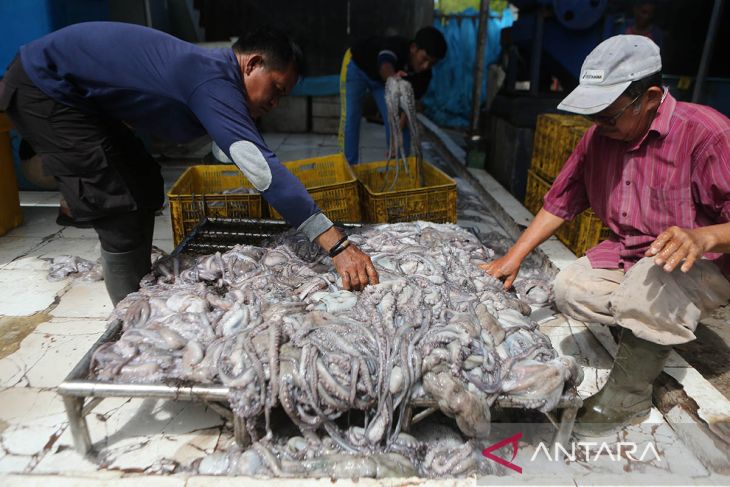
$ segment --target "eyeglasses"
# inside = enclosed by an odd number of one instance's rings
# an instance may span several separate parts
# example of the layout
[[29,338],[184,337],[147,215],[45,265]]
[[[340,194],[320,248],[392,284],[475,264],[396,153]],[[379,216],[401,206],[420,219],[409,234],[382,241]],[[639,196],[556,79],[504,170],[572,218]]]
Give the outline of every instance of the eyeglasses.
[[630,103],[623,107],[620,111],[615,114],[611,116],[597,114],[595,115],[587,115],[586,117],[590,120],[596,123],[607,126],[615,126],[617,121],[629,107],[633,105],[640,99],[643,93],[633,99]]

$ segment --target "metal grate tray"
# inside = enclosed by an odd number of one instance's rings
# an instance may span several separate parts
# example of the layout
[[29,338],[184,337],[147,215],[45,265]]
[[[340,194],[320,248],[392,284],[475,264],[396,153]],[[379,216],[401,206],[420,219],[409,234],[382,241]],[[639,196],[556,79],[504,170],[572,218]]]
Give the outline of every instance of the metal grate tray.
[[[282,220],[210,218],[204,217],[200,222],[180,243],[171,254],[176,255],[183,253],[202,255],[217,252],[226,252],[238,244],[254,245],[259,246],[271,238],[293,228]],[[337,223],[338,228],[355,229],[362,228],[360,223]]]

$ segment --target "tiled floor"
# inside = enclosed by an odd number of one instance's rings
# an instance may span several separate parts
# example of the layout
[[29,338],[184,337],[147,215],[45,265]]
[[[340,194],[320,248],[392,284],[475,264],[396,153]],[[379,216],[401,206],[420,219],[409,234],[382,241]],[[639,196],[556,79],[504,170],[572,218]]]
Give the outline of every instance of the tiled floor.
[[[177,474],[148,476],[142,481],[158,485],[190,486],[215,484],[228,485],[237,480],[188,477],[181,468],[213,451],[220,450],[232,442],[230,425],[213,411],[198,403],[119,398],[104,400],[87,418],[96,455],[84,459],[73,450],[72,440],[62,403],[54,389],[104,330],[111,307],[102,282],[91,283],[70,279],[57,282],[47,281],[47,262],[41,258],[69,254],[96,260],[99,246],[94,232],[55,225],[57,194],[22,194],[25,224],[0,238],[0,430],[0,485],[110,485],[138,483],[140,474],[163,474],[175,470]],[[562,483],[554,477],[543,477],[560,472],[579,483],[594,482],[597,474],[610,476],[630,469],[650,482],[667,475],[711,484],[729,480],[708,471],[689,447],[677,439],[656,409],[645,424],[625,433],[638,441],[654,441],[665,455],[665,464],[608,459],[605,454],[593,461],[552,462],[547,459],[529,460],[533,450],[522,450],[518,459],[529,466],[522,477],[499,477],[499,483],[544,481]],[[537,310],[533,316],[561,354],[576,355],[586,374],[578,392],[585,397],[595,392],[604,382],[613,360],[596,336],[585,324],[567,320],[549,310]],[[283,160],[327,154],[337,150],[334,136],[295,134],[267,134],[266,139]],[[157,217],[154,243],[164,251],[173,250],[168,209]],[[494,219],[462,212],[462,223],[482,233],[501,230]],[[365,148],[377,160],[382,127],[365,123]],[[327,480],[279,482],[283,485],[329,485]],[[184,167],[166,166],[165,174],[168,185]],[[462,482],[434,482],[438,485],[473,485],[473,478]],[[363,478],[357,486],[376,484]],[[240,485],[255,485],[259,482],[247,479]],[[340,481],[337,485],[350,485],[350,481]],[[687,367],[676,361],[674,368]],[[461,190],[468,190],[460,180]]]

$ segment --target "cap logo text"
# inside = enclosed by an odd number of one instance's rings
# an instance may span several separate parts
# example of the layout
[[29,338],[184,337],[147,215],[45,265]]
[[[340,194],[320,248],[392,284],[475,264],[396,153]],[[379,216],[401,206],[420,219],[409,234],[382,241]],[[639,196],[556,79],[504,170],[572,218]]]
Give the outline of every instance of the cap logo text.
[[604,70],[585,70],[581,76],[581,80],[593,82],[599,82],[603,81],[604,77]]

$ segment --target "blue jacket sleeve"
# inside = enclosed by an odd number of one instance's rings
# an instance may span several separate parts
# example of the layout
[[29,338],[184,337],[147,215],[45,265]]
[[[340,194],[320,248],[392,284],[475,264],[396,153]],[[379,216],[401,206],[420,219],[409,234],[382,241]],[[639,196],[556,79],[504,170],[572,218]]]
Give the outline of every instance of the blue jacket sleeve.
[[281,214],[288,223],[297,228],[320,211],[302,184],[289,170],[285,168],[263,140],[250,115],[242,90],[226,79],[213,79],[198,86],[188,100],[188,105],[221,150],[234,162],[261,193],[264,198]]

